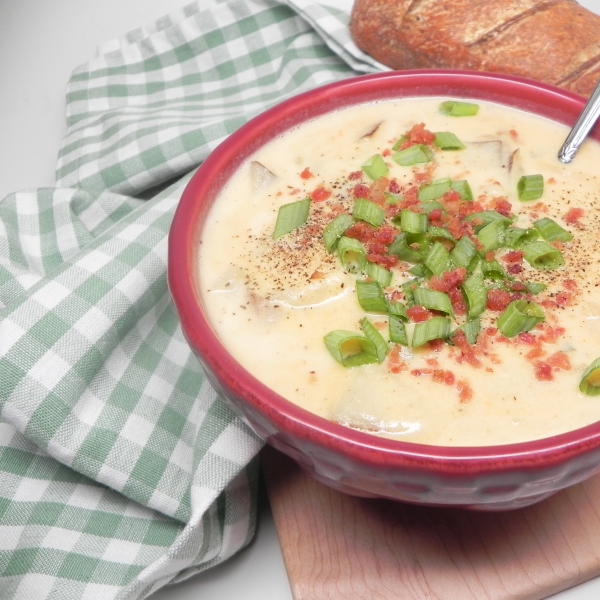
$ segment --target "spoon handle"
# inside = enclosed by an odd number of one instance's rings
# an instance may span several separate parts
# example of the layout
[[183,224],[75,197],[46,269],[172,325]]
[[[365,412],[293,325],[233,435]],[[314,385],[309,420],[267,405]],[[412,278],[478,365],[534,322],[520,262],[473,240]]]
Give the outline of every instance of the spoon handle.
[[565,163],[571,162],[579,148],[600,115],[600,80],[596,85],[576,123],[570,132],[558,154],[558,158],[560,162]]

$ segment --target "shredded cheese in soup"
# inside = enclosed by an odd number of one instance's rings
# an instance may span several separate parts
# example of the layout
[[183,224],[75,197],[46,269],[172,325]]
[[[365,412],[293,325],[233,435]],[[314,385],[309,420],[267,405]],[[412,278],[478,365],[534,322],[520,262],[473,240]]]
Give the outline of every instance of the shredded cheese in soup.
[[568,129],[536,115],[481,101],[465,117],[447,114],[454,105],[443,98],[420,98],[358,105],[307,122],[267,144],[238,169],[211,209],[199,251],[200,292],[213,327],[232,355],[251,373],[285,398],[323,417],[372,434],[419,443],[442,445],[493,445],[536,439],[574,429],[600,419],[600,369],[590,367],[600,355],[600,144],[587,140],[572,163],[564,166],[556,157]]

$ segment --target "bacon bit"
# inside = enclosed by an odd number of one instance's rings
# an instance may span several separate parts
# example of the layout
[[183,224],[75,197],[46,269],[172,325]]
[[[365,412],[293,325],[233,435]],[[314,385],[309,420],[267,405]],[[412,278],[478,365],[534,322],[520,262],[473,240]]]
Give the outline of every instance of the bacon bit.
[[414,369],[410,371],[410,374],[416,377],[420,377],[424,375],[430,375],[433,373],[433,369],[426,368],[424,369]]
[[435,352],[439,352],[446,344],[445,340],[439,339],[435,339],[428,342],[427,342],[426,346],[430,351]]
[[512,129],[509,130],[509,136],[510,134],[511,138],[516,139],[514,140],[518,139],[518,133],[516,130]]
[[417,323],[422,322],[427,320],[433,316],[432,312],[420,306],[413,306],[408,308],[406,312],[408,317],[412,322]]
[[459,380],[457,383],[456,388],[458,392],[459,396],[460,403],[465,404],[470,402],[473,396],[473,390],[467,382],[463,380]]
[[291,195],[296,195],[300,193],[302,191],[298,188],[293,188],[295,189],[291,189],[289,193]]
[[419,144],[432,145],[435,139],[435,134],[425,129],[425,123],[420,123],[412,126],[412,128],[405,134],[406,138],[399,148],[402,150]]
[[356,184],[352,190],[352,194],[354,198],[368,198],[369,196],[369,191],[370,191],[368,186],[364,184]]
[[564,281],[563,279],[563,284],[566,289],[570,291],[576,291],[577,287],[577,283],[575,280],[569,279],[565,279]]
[[301,178],[306,180],[314,177],[314,175],[313,175],[308,167],[306,167],[300,174],[300,176]]
[[582,208],[571,208],[563,217],[566,223],[570,225],[574,225],[579,224],[579,220],[583,217],[585,213]]
[[571,370],[571,364],[568,355],[561,351],[559,351],[548,357],[546,362],[553,367],[555,371],[562,370],[568,371]]
[[567,293],[557,293],[556,297],[556,303],[560,306],[567,306],[571,304],[572,299],[572,295]]
[[381,153],[382,156],[386,156],[386,157],[391,155],[392,153],[392,152],[389,148],[385,148]]
[[550,177],[549,179],[548,177],[548,182],[549,184],[553,184],[556,183],[556,179],[554,177]]
[[454,340],[455,348],[460,352],[460,356],[457,362],[461,363],[466,362],[472,366],[477,368],[481,367],[481,362],[477,356],[476,348],[469,344],[463,331],[458,330],[454,336]]
[[515,275],[522,272],[523,270],[523,266],[519,264],[510,264],[507,269],[507,270],[510,274]]
[[542,202],[538,202],[532,207],[534,211],[540,212],[543,213],[548,213],[549,210],[547,205],[546,204]]
[[437,358],[433,357],[434,358],[427,358],[426,361],[428,365],[432,367],[437,368],[439,367],[439,362]]
[[398,233],[396,229],[390,226],[383,226],[376,230],[374,234],[373,239],[379,242],[388,246],[392,244]]
[[435,369],[433,372],[433,382],[438,383],[444,384],[449,386],[453,386],[455,384],[456,380],[454,373],[448,370],[440,369]]
[[375,228],[363,221],[359,221],[346,230],[345,235],[352,238],[356,239],[363,243],[370,241],[372,239]]
[[413,174],[414,180],[416,184],[421,184],[426,183],[431,181],[434,168],[433,169],[432,163],[427,163],[423,171],[419,171],[415,166],[413,169]]
[[324,274],[323,273],[319,271],[315,271],[310,277],[311,280],[319,280],[324,278]]
[[394,255],[389,255],[377,253],[368,253],[366,256],[367,260],[372,263],[377,264],[387,269],[391,269],[397,265],[399,261],[398,257]]
[[394,344],[388,356],[388,371],[393,374],[398,374],[409,369],[405,362],[401,359],[400,355],[401,349],[400,345]]
[[503,256],[502,260],[508,263],[521,263],[523,259],[524,253],[521,251],[511,250]]
[[505,217],[509,217],[512,211],[512,204],[504,197],[497,197],[499,198],[494,198],[491,204],[490,208],[496,211]]
[[397,181],[394,179],[392,179],[389,184],[389,192],[393,194],[398,194],[401,192],[401,188]]
[[450,290],[449,289],[448,294],[450,298],[453,309],[456,315],[463,315],[467,313],[467,307],[466,302],[462,293],[459,288],[454,288]]
[[538,361],[534,363],[535,369],[535,376],[538,381],[552,381],[554,378],[552,367],[546,362],[542,361]]
[[429,218],[430,222],[441,221],[443,216],[443,213],[442,209],[433,209],[429,214]]
[[534,335],[528,332],[524,332],[517,335],[518,342],[529,345],[534,345],[538,343],[540,343],[539,342],[538,338]]
[[546,352],[542,349],[541,345],[537,345],[525,355],[528,360],[532,361],[536,359],[540,358],[546,354]]
[[505,290],[492,290],[494,289],[488,291],[487,296],[486,306],[489,310],[497,312],[503,311],[511,302],[511,296],[509,292]]
[[332,193],[328,190],[323,187],[319,187],[309,194],[311,198],[314,202],[322,202],[326,200],[330,197]]
[[434,275],[431,278],[429,282],[429,287],[434,290],[439,291],[447,292],[454,288],[457,288],[464,283],[467,273],[466,268],[457,268],[443,273],[441,277]]
[[385,193],[388,188],[389,184],[389,179],[382,177],[372,183],[370,187],[369,192],[368,198],[375,203],[379,205],[383,205],[386,199]]
[[359,170],[360,171],[354,171],[349,173],[348,178],[349,180],[354,181],[362,179],[363,175],[363,172]]
[[536,328],[541,331],[539,336],[539,340],[544,343],[553,344],[557,342],[565,333],[565,329],[562,327],[554,327],[546,323],[542,323]]

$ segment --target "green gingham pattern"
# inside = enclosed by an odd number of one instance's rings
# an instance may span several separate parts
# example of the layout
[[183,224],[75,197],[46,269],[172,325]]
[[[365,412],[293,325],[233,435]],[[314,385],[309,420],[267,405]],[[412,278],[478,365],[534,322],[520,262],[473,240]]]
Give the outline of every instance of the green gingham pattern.
[[0,597],[8,600],[135,599],[220,563],[246,545],[253,537],[256,515],[257,453],[263,443],[212,390],[184,339],[166,287],[166,240],[174,210],[192,171],[221,140],[257,113],[291,95],[360,72],[377,71],[380,67],[354,47],[347,32],[347,14],[309,2],[289,0],[289,6],[272,0],[196,1],[152,24],[103,45],[95,57],[74,72],[67,89],[68,130],[58,158],[56,187],[12,193],[0,203]]

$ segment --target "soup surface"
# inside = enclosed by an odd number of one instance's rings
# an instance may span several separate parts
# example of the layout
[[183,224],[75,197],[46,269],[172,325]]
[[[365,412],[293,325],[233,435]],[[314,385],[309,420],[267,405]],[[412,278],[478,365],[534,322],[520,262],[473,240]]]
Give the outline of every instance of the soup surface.
[[[582,394],[579,387],[584,371],[600,354],[600,232],[599,189],[600,145],[587,140],[572,163],[563,166],[555,157],[568,132],[565,127],[531,114],[479,101],[477,115],[455,117],[439,111],[444,98],[388,101],[356,106],[308,122],[267,144],[239,168],[211,210],[199,251],[200,293],[214,329],[229,351],[248,371],[283,396],[314,413],[347,426],[390,438],[435,445],[493,445],[543,438],[600,420],[600,397]],[[281,205],[292,205],[300,213],[308,207],[308,215],[284,234],[274,233]],[[532,199],[519,199],[519,184],[523,193]]]

